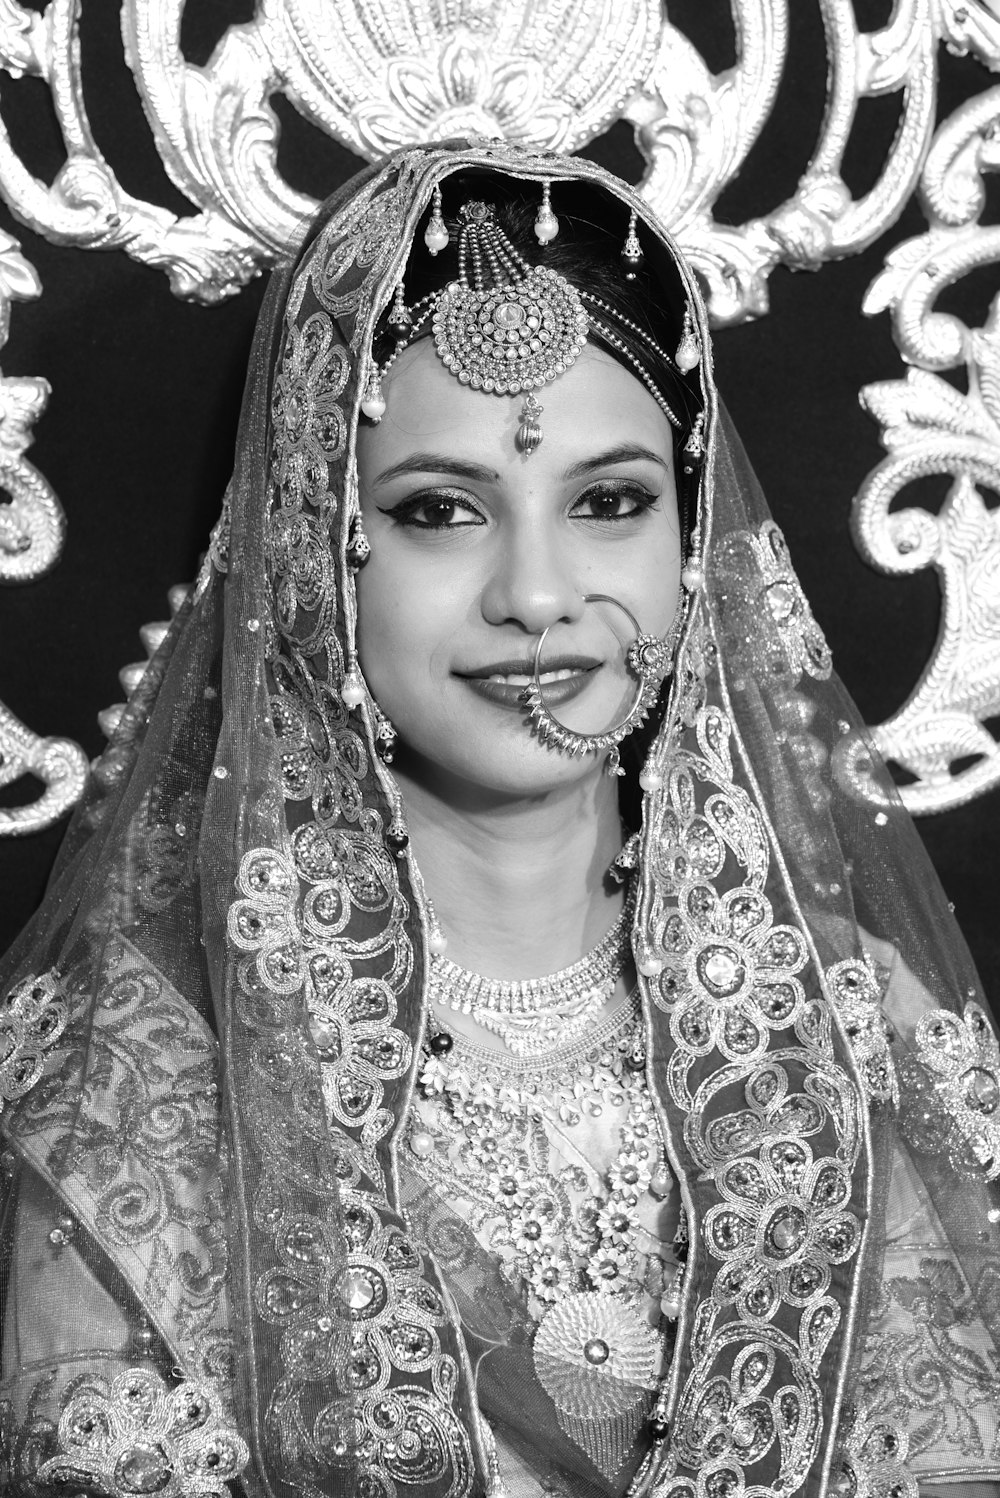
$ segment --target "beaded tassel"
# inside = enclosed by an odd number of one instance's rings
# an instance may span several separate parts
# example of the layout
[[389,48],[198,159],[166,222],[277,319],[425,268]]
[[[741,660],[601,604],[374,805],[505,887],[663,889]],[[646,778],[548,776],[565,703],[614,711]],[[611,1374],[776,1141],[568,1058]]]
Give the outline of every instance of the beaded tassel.
[[625,280],[634,280],[637,272],[643,263],[644,257],[637,233],[637,216],[634,208],[630,214],[627,235],[621,254],[625,267]]
[[405,338],[412,329],[412,316],[405,303],[404,286],[402,279],[396,285],[394,298],[388,319],[389,324],[397,340]]

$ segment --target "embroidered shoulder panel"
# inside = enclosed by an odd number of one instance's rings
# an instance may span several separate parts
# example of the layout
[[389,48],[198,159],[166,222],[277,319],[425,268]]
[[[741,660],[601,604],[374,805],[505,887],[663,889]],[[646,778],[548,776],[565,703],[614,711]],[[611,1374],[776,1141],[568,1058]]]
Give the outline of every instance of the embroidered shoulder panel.
[[[795,1493],[805,1484],[835,1421],[847,1356],[847,1326],[862,1258],[867,1176],[863,1103],[793,902],[771,865],[769,832],[733,768],[730,721],[719,707],[702,705],[681,687],[690,728],[657,766],[662,778],[645,833],[649,885],[640,914],[639,951],[652,1003],[666,1015],[667,1026],[652,1026],[652,1074],[660,1084],[669,1133],[682,1134],[688,1162],[677,1165],[699,1232],[692,1241],[684,1314],[674,1352],[670,1454],[657,1483],[657,1495]],[[775,919],[778,898],[794,918]]]

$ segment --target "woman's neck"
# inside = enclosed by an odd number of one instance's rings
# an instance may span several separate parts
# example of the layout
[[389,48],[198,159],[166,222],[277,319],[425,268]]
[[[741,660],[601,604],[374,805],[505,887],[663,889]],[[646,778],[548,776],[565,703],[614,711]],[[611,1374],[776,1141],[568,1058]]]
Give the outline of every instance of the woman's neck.
[[448,957],[482,975],[513,979],[547,974],[573,963],[596,944],[612,924],[623,904],[623,890],[607,878],[607,870],[623,844],[615,781],[601,774],[544,797],[505,801],[485,807],[459,806],[403,773],[398,778],[403,796],[410,842],[436,916],[448,942]]

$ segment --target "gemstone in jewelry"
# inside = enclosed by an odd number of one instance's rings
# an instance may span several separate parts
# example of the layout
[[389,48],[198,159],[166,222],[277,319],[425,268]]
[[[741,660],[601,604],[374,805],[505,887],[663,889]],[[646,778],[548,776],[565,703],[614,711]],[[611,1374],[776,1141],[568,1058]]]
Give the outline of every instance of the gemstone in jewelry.
[[610,1355],[610,1349],[607,1342],[601,1338],[592,1337],[584,1345],[584,1356],[591,1365],[600,1365],[606,1363]]
[[358,1270],[348,1270],[343,1275],[340,1285],[340,1293],[344,1302],[352,1311],[361,1312],[371,1305],[375,1297],[375,1290],[369,1278]]
[[773,1219],[765,1239],[779,1257],[787,1257],[795,1252],[804,1242],[806,1235],[806,1224],[801,1210],[794,1207],[787,1207],[783,1213]]

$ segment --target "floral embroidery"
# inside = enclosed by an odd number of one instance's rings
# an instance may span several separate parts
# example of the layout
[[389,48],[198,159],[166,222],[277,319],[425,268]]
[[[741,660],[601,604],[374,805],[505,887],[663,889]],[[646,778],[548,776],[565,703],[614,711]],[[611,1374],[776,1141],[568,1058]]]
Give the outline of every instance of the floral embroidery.
[[942,1009],[920,1017],[915,1032],[916,1053],[901,1064],[902,1100],[901,1126],[905,1136],[917,1151],[927,1154],[946,1154],[952,1167],[959,1175],[991,1181],[1000,1178],[1000,1046],[983,1009],[975,1003],[967,1003],[961,1016]]
[[[757,533],[735,533],[727,537],[717,557],[727,632],[734,659],[749,654],[753,668],[765,678],[798,678],[804,673],[821,680],[829,679],[833,667],[830,650],[812,612],[794,570],[782,532],[773,521],[764,522]],[[762,627],[767,620],[773,626],[769,632]]]
[[[796,1342],[765,1321],[747,1346],[746,1330],[735,1322],[696,1342],[697,1361],[683,1394],[671,1447],[655,1489],[656,1498],[743,1498],[744,1494],[789,1491],[800,1485],[813,1457],[822,1427],[822,1404],[819,1388],[802,1359]],[[745,1468],[760,1463],[778,1447],[781,1479],[766,1486],[746,1484]],[[696,1478],[680,1472],[681,1465],[694,1469]],[[730,1373],[713,1374],[713,1367],[732,1368]]]
[[[225,1240],[220,1233],[219,1120],[216,1092],[217,1062],[213,1037],[191,1008],[132,944],[121,938],[104,950],[99,999],[92,1002],[93,969],[89,958],[67,974],[64,986],[71,1017],[58,1041],[59,1081],[45,1081],[19,1103],[9,1127],[20,1151],[111,1258],[191,1376],[221,1382],[230,1376],[230,1341],[222,1325],[221,1299],[227,1266]],[[87,1050],[92,1061],[84,1078],[78,1069]]]
[[218,1394],[208,1386],[184,1382],[169,1389],[152,1369],[139,1368],[120,1375],[109,1384],[99,1379],[75,1383],[64,1403],[58,1426],[58,1454],[41,1464],[39,1479],[66,1484],[83,1484],[108,1498],[132,1498],[135,1494],[156,1493],[165,1498],[229,1498],[227,1484],[238,1477],[250,1458],[247,1444],[220,1418]]
[[[639,960],[653,1001],[668,1014],[672,1050],[652,1063],[663,1068],[666,1105],[676,1108],[693,1168],[687,1182],[701,1239],[692,1243],[689,1276],[699,1286],[699,1314],[686,1330],[690,1351],[684,1352],[682,1319],[675,1356],[687,1356],[691,1365],[674,1413],[670,1453],[657,1478],[656,1498],[694,1494],[734,1498],[751,1482],[746,1469],[755,1464],[753,1482],[790,1493],[802,1484],[818,1450],[823,1428],[823,1388],[842,1362],[840,1298],[831,1293],[832,1267],[840,1280],[858,1272],[862,1242],[863,1133],[857,1088],[836,1058],[836,1038],[826,1006],[799,927],[773,918],[782,885],[771,872],[768,840],[759,811],[735,777],[729,747],[730,725],[717,707],[703,707],[681,680],[677,700],[691,733],[661,751],[660,780],[645,832],[652,886],[639,914]],[[696,638],[693,654],[711,670],[711,651]],[[727,892],[720,897],[713,883],[726,869]]]
[[38,977],[28,976],[7,993],[0,1007],[0,1113],[4,1104],[23,1097],[37,1084],[43,1073],[46,1053],[62,1035],[68,1020],[68,1008],[55,975],[49,972]]
[[[971,1288],[956,1259],[938,1252],[919,1254],[904,1246],[887,1255],[887,1276],[868,1344],[862,1378],[865,1404],[872,1417],[892,1427],[907,1443],[910,1464],[919,1477],[929,1479],[935,1473],[992,1461],[994,1471],[1000,1470],[1000,1435],[996,1427],[996,1399],[1000,1381],[1000,1366],[993,1337],[979,1318],[991,1295],[996,1299],[1000,1270],[994,1255],[987,1257],[985,1271]],[[906,1460],[907,1446],[902,1446],[899,1460]]]
[[873,960],[867,956],[863,959],[845,959],[827,969],[826,976],[830,991],[855,1057],[870,1104],[875,1106],[888,1105],[896,1109],[899,1103],[899,1085],[889,1046],[889,1030],[881,1008],[884,985],[878,978]]
[[906,1465],[909,1449],[908,1437],[890,1420],[875,1414],[862,1398],[842,1419],[840,1433],[843,1440],[841,1483],[838,1488],[848,1498],[879,1498],[890,1493],[893,1498],[918,1498],[918,1483]]
[[272,399],[272,418],[274,425],[274,474],[281,510],[298,511],[304,502],[318,508],[329,494],[329,465],[343,454],[347,426],[340,401],[351,369],[345,349],[334,341],[333,323],[324,313],[316,312],[300,327],[293,325],[288,330],[286,346],[278,368]]
[[[811,1335],[819,1320],[830,1331],[839,1319],[839,1308],[825,1296],[830,1286],[830,1266],[843,1263],[855,1255],[861,1236],[857,1217],[843,1209],[852,1187],[845,1168],[829,1158],[815,1163],[808,1142],[785,1135],[761,1150],[758,1158],[742,1157],[723,1167],[717,1179],[725,1202],[709,1210],[704,1227],[705,1241],[726,1266],[716,1279],[715,1296],[735,1303],[745,1315],[770,1317],[781,1303],[811,1307]],[[777,1087],[780,1067],[761,1074]],[[746,1091],[759,1090],[760,1077],[753,1079]]]

